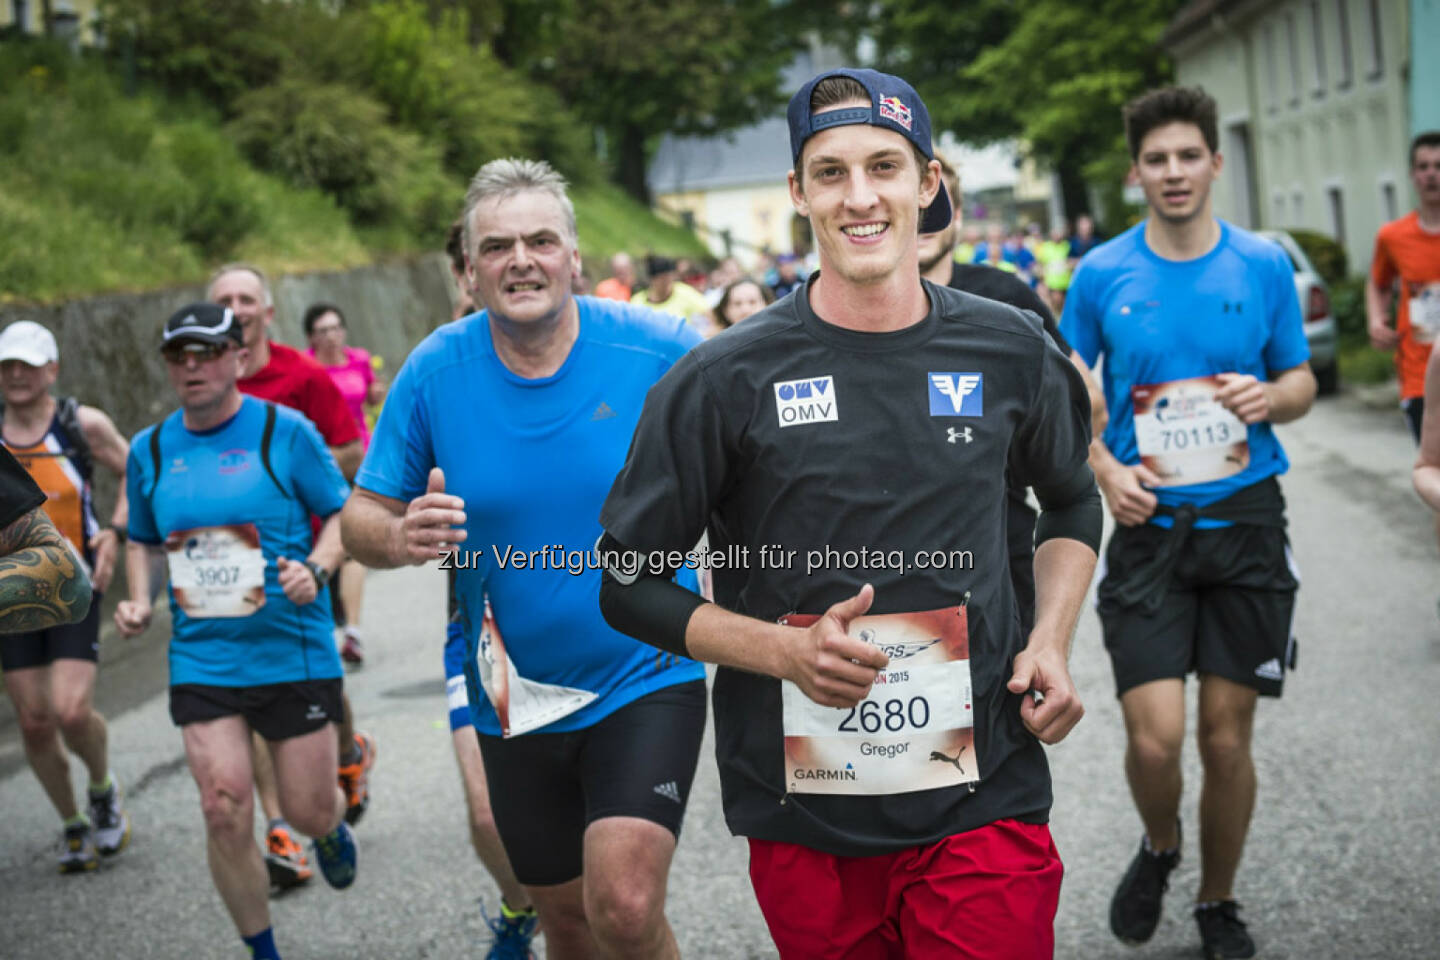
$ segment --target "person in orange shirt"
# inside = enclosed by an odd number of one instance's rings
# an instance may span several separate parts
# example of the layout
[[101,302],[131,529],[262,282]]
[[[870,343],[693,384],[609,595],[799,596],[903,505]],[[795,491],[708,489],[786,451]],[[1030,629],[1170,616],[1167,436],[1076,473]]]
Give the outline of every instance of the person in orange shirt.
[[596,286],[594,296],[628,302],[632,297],[635,274],[633,263],[629,255],[623,252],[618,252],[610,260],[611,277],[602,281]]
[[[130,840],[130,822],[122,807],[120,784],[110,769],[106,721],[92,705],[97,669],[102,594],[111,580],[128,515],[124,478],[129,446],[105,412],[50,393],[58,372],[58,346],[49,329],[30,321],[17,321],[0,332],[0,439],[47,497],[41,507],[90,575],[93,592],[87,616],[77,622],[0,636],[0,658],[5,688],[15,705],[27,759],[64,824],[58,864],[61,873],[86,872],[97,868],[100,856],[117,854]],[[95,463],[112,470],[121,482],[110,526],[100,527],[93,506],[90,478]],[[85,764],[89,775],[88,806],[77,810],[70,771],[71,751]]]
[[[1365,284],[1369,339],[1376,349],[1397,351],[1396,363],[1401,393],[1401,403],[1417,445],[1420,441],[1424,405],[1424,382],[1427,362],[1440,327],[1440,130],[1418,134],[1410,148],[1410,170],[1418,201],[1417,210],[1382,226],[1377,235],[1370,273]],[[1389,325],[1391,295],[1398,282],[1400,296],[1395,327]]]

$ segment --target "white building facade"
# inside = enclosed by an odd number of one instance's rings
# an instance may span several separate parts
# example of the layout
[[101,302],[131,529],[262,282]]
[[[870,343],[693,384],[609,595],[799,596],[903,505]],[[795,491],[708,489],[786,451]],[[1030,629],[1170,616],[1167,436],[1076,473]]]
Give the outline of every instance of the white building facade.
[[1178,84],[1203,86],[1219,103],[1220,147],[1226,166],[1214,193],[1216,214],[1249,228],[1305,228],[1332,236],[1347,249],[1352,274],[1367,271],[1377,228],[1412,208],[1414,200],[1408,176],[1409,10],[1407,0],[1197,0],[1179,11],[1163,39],[1175,61]]

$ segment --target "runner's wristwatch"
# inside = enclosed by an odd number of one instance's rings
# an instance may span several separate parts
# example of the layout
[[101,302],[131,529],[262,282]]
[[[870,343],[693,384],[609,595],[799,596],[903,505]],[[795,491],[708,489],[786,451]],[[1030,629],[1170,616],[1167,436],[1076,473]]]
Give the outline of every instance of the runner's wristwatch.
[[302,562],[312,575],[316,581],[317,589],[325,587],[331,577],[331,571],[324,568],[312,560],[307,559]]

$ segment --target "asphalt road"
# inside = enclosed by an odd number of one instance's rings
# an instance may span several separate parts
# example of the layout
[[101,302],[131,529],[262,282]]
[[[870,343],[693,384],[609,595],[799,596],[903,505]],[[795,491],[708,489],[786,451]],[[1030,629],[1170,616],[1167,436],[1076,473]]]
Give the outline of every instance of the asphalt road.
[[[1440,833],[1433,825],[1440,739],[1440,623],[1436,611],[1437,549],[1430,519],[1409,487],[1412,446],[1397,410],[1372,410],[1348,396],[1322,402],[1306,420],[1281,429],[1294,466],[1285,483],[1294,551],[1305,576],[1297,622],[1301,663],[1281,702],[1262,704],[1255,736],[1260,795],[1237,891],[1265,959],[1440,957]],[[498,895],[471,852],[447,726],[441,677],[443,578],[431,569],[373,573],[365,602],[370,661],[346,680],[361,724],[379,739],[371,810],[360,826],[361,874],[354,888],[340,895],[315,882],[273,903],[277,939],[287,958],[348,960],[477,957],[484,933],[477,901],[494,908]],[[0,958],[198,960],[244,955],[208,876],[196,793],[166,709],[162,629],[136,641],[107,640],[100,699],[111,720],[113,765],[127,786],[135,833],[131,849],[93,875],[61,878],[53,869],[54,814],[24,764],[8,712],[0,721]],[[1089,713],[1069,739],[1051,752],[1057,795],[1052,827],[1067,868],[1056,929],[1058,958],[1174,958],[1199,956],[1187,905],[1197,883],[1198,852],[1193,827],[1155,940],[1137,951],[1120,946],[1108,933],[1105,907],[1140,833],[1121,774],[1122,727],[1095,615],[1087,610],[1077,635],[1073,668]],[[707,744],[672,876],[668,912],[685,957],[770,958],[775,954],[748,886],[744,844],[724,830],[712,754]],[[1185,812],[1193,824],[1199,774],[1193,747],[1187,746]]]

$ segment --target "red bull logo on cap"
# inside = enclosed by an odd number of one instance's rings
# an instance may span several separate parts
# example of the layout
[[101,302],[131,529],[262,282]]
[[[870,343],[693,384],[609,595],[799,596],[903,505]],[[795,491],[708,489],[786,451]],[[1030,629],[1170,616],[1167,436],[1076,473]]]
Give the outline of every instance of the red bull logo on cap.
[[880,96],[879,101],[879,114],[881,118],[890,120],[900,125],[908,131],[912,129],[912,110],[897,97],[889,96]]

